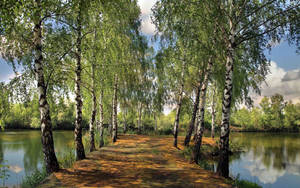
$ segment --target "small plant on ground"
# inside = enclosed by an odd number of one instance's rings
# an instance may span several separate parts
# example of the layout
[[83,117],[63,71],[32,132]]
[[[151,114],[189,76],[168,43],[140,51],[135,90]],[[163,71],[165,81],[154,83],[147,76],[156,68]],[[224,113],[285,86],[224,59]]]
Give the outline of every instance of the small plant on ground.
[[27,176],[24,178],[22,184],[21,182],[21,187],[24,188],[28,188],[35,187],[41,183],[47,176],[48,174],[46,173],[46,169],[44,168],[40,169],[42,170],[37,170],[33,173],[31,175]]
[[192,151],[192,147],[191,146],[187,146],[186,148],[185,146],[183,150],[181,150],[182,155],[187,159],[191,159]]
[[254,182],[251,182],[247,180],[240,180],[240,178],[239,173],[235,179],[234,179],[233,183],[233,187],[240,188],[262,188],[261,186]]
[[58,154],[57,156],[59,163],[60,167],[63,168],[68,168],[72,167],[75,161],[76,161],[75,156],[75,149],[73,148],[70,149],[61,154]]

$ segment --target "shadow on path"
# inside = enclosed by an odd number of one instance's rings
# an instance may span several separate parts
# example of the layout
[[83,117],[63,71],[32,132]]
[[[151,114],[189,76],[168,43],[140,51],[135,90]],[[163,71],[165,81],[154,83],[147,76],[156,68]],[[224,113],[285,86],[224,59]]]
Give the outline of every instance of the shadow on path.
[[[186,187],[231,187],[231,185],[225,183],[224,178],[218,176],[209,171],[205,170],[194,164],[190,164],[183,156],[179,150],[183,148],[182,144],[177,148],[172,147],[173,142],[173,138],[169,137],[156,137],[137,135],[120,135],[117,143],[100,149],[87,155],[87,159],[75,163],[72,169],[62,169],[60,172],[52,174],[40,187]],[[183,143],[183,138],[179,138],[179,143]],[[204,137],[203,143],[207,142]]]

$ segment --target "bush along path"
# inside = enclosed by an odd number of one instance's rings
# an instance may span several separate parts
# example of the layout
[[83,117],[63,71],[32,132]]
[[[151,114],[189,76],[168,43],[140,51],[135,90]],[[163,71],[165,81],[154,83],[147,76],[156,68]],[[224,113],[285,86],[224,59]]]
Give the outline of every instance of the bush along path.
[[[181,144],[184,138],[179,137],[178,148],[173,147],[173,141],[172,137],[160,137],[136,135],[119,135],[120,139],[116,143],[102,148],[87,155],[87,159],[81,161],[77,161],[71,169],[63,169],[58,172],[53,174],[46,179],[40,187],[231,187],[225,179],[209,171],[203,169],[195,164],[191,164],[187,159],[185,159],[180,151],[184,148]],[[211,140],[207,138],[203,139],[204,144],[210,144]]]

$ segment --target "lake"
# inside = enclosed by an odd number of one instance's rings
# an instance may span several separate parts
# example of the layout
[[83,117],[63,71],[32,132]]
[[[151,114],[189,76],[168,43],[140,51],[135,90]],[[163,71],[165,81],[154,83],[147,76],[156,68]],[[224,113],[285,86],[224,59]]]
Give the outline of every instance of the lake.
[[232,133],[231,140],[235,143],[239,143],[244,146],[245,152],[236,156],[232,156],[230,162],[230,171],[232,175],[237,176],[239,173],[241,179],[246,179],[257,183],[263,187],[282,188],[282,187],[299,188],[300,182],[300,133],[288,133],[290,134],[282,133]]
[[[9,177],[5,180],[0,180],[0,187],[4,185],[9,186],[19,184],[21,183],[23,178],[27,175],[29,175],[33,172],[42,167],[43,161],[43,156],[41,142],[41,135],[40,131],[31,131],[10,131],[0,132],[0,163],[11,166],[7,170]],[[73,140],[74,134],[72,131],[54,131],[54,138],[55,150],[58,155],[61,155],[64,151],[68,150],[69,151],[73,144]]]
[[[300,134],[256,133],[232,133],[231,137],[231,141],[243,145],[245,152],[231,156],[230,163],[230,174],[235,177],[239,175],[240,179],[246,179],[255,182],[264,187],[281,187],[298,188],[300,184]],[[3,132],[0,132],[0,158],[2,159],[1,164],[6,164],[11,167],[6,172],[10,175],[5,181],[1,180],[0,186],[4,184],[7,186],[20,184],[24,176],[29,174],[42,167],[43,158],[41,148],[41,140],[39,131],[7,131]],[[55,149],[58,155],[60,155],[65,151],[69,150],[73,144],[73,131],[55,131],[54,134]]]

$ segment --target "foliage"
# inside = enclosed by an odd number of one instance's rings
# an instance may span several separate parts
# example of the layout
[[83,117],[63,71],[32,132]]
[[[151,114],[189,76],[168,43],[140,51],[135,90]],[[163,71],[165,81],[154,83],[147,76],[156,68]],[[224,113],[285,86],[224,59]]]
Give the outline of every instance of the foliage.
[[300,104],[294,104],[290,101],[291,102],[285,102],[283,96],[279,95],[280,94],[276,94],[270,97],[265,97],[261,100],[260,104],[260,108],[258,107],[254,107],[250,109],[243,108],[235,111],[233,111],[231,123],[236,126],[241,126],[243,130],[274,130],[281,131],[279,130],[295,131],[299,131],[300,121],[300,114],[299,116],[300,108]]
[[[3,120],[5,124],[4,128],[11,129],[19,128],[24,129],[40,129],[40,119],[37,98],[36,94],[35,97],[25,103],[14,103],[10,104],[10,109],[9,111]],[[75,118],[74,111],[74,102],[69,102],[69,103],[65,101],[66,104],[62,105],[59,103],[56,105],[52,104],[53,107],[51,113],[51,118],[53,122],[53,129],[73,129],[74,127],[73,123]],[[84,127],[87,127],[87,121],[88,117],[84,117]]]
[[2,82],[0,82],[0,127],[3,128],[4,128],[5,124],[4,120],[9,113],[10,108],[9,101],[9,92],[6,85]]

